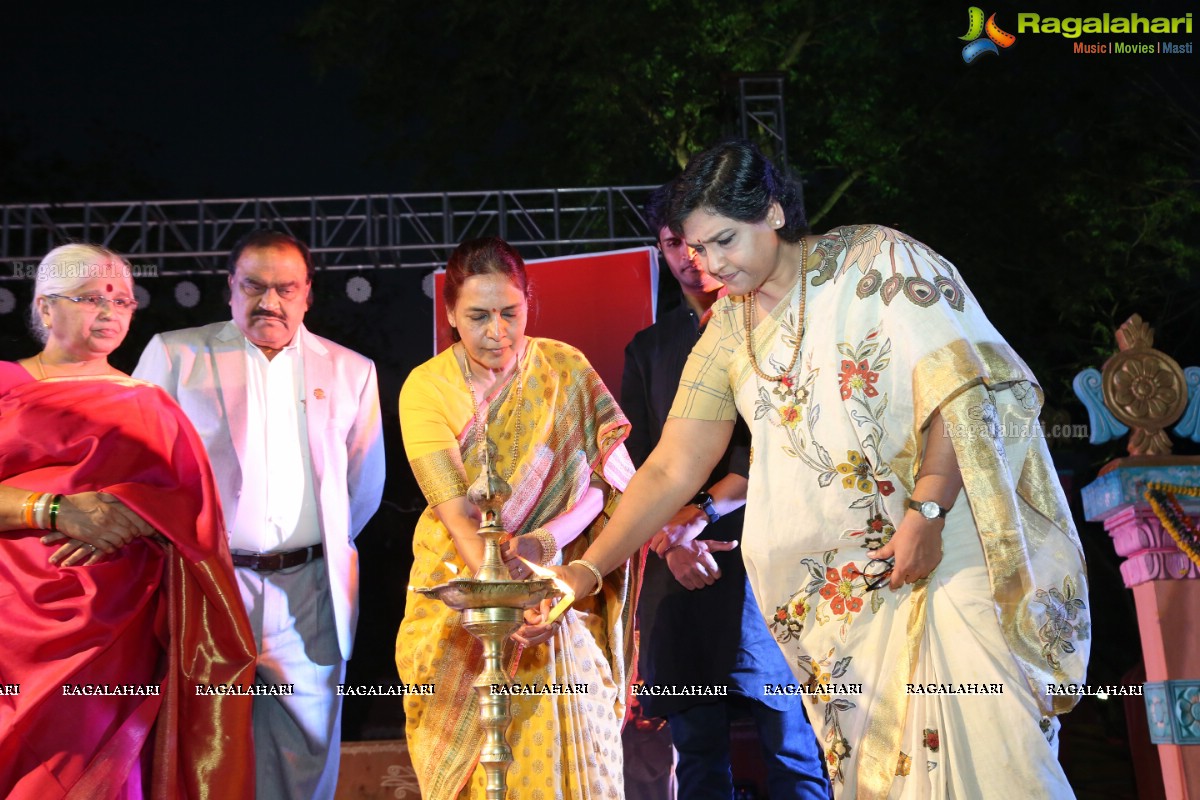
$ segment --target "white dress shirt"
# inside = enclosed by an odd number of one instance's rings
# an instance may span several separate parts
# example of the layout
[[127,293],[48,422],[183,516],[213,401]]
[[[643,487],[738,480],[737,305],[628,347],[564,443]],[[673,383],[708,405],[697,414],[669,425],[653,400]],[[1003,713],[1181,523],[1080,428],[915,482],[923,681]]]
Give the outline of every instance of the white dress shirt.
[[297,345],[304,332],[301,328],[290,344],[270,359],[249,340],[245,341],[247,431],[242,469],[243,480],[230,536],[230,547],[236,551],[268,553],[293,550],[318,544],[322,541],[307,429],[302,349]]

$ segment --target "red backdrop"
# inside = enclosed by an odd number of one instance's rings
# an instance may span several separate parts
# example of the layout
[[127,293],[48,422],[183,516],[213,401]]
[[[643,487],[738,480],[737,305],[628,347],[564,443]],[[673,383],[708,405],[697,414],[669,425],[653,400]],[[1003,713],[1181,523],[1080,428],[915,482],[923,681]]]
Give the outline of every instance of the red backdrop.
[[[557,339],[579,348],[589,360],[614,395],[619,397],[625,347],[636,332],[650,325],[654,320],[658,273],[656,251],[652,246],[604,253],[527,261],[527,270],[533,295],[526,334]],[[434,318],[435,322],[435,354],[453,342],[442,299],[444,270],[435,274]]]

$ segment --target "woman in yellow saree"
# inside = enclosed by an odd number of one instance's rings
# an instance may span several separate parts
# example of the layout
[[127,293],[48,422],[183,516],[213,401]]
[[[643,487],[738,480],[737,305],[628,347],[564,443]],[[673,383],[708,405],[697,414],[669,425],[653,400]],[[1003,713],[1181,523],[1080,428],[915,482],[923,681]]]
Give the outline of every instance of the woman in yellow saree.
[[[443,297],[457,343],[412,371],[400,394],[401,425],[408,458],[428,503],[415,532],[412,586],[431,586],[462,574],[473,574],[482,561],[482,540],[476,535],[479,515],[466,499],[467,488],[481,472],[480,447],[494,442],[496,468],[514,489],[501,518],[513,538],[504,546],[505,561],[516,579],[530,577],[517,555],[537,564],[564,564],[581,554],[599,530],[633,471],[623,445],[629,424],[595,371],[575,348],[553,340],[524,337],[529,289],[520,255],[501,239],[466,241],[450,256]],[[600,593],[580,601],[553,625],[541,625],[544,608],[532,611],[506,650],[506,670],[515,689],[508,737],[515,759],[508,773],[509,797],[582,800],[623,797],[620,727],[632,644],[627,623],[632,611],[630,570],[622,568],[609,575]],[[407,741],[424,800],[484,797],[484,771],[478,763],[483,735],[473,681],[482,668],[481,645],[459,625],[459,615],[436,600],[410,591],[396,646],[397,667],[404,684],[432,684],[434,693],[405,695]]]

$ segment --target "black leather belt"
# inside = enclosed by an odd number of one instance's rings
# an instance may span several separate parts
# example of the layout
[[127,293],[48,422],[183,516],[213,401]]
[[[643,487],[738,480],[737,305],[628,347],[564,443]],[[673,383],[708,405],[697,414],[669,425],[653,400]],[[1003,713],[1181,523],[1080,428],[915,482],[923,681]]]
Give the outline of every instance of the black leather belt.
[[309,547],[280,553],[231,554],[233,565],[237,567],[246,567],[258,571],[277,571],[305,564],[323,556],[323,548],[320,543]]

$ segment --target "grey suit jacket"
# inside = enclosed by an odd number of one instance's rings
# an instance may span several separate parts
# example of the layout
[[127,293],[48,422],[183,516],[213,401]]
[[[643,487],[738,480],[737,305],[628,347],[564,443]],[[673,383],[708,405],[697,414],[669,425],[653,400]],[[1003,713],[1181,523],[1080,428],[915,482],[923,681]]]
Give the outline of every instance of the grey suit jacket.
[[[350,658],[358,612],[358,555],[353,541],[381,503],[385,466],[377,376],[372,360],[301,328],[297,333],[303,351],[305,412],[323,544],[342,658]],[[202,439],[216,475],[227,527],[235,520],[242,481],[242,460],[247,434],[245,338],[232,321],[154,335],[144,351],[133,376],[159,385],[178,401]]]

